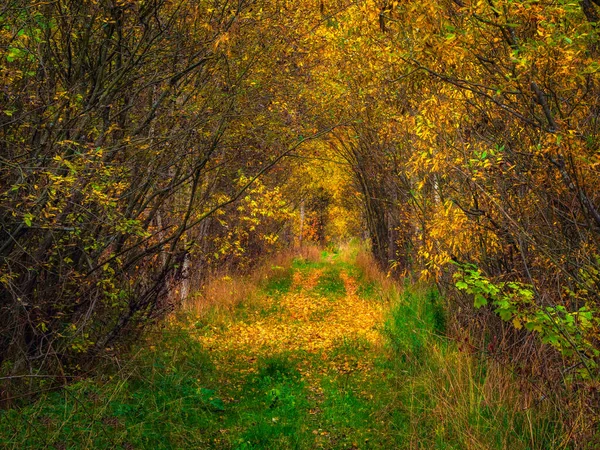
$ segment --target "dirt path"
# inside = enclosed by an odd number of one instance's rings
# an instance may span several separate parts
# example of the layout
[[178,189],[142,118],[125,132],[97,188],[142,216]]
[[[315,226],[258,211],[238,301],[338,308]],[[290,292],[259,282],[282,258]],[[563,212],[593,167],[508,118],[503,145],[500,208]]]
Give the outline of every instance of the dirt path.
[[361,448],[373,441],[380,441],[376,448],[389,441],[381,432],[387,423],[376,420],[379,404],[374,397],[381,396],[383,369],[377,366],[378,359],[383,357],[383,341],[381,332],[386,306],[361,294],[357,268],[328,256],[318,263],[300,262],[293,267],[288,286],[265,295],[254,308],[241,314],[225,327],[213,329],[197,336],[203,347],[210,353],[224,386],[228,386],[225,402],[239,410],[240,416],[223,434],[241,434],[234,448]]
[[[76,381],[59,392],[50,392],[23,409],[0,410],[0,449],[40,449],[116,448],[161,450],[182,449],[248,450],[305,449],[432,449],[437,450],[530,449],[563,448],[560,422],[552,422],[553,416],[535,415],[529,409],[523,410],[518,397],[502,397],[511,378],[502,378],[501,367],[485,365],[444,337],[439,294],[434,290],[409,288],[400,292],[367,279],[356,266],[351,254],[324,253],[319,261],[295,260],[290,267],[278,267],[257,291],[248,284],[249,297],[232,310],[212,309],[200,314],[174,315],[171,322],[148,337],[147,345],[140,346],[114,375]],[[222,304],[232,305],[226,297]]]

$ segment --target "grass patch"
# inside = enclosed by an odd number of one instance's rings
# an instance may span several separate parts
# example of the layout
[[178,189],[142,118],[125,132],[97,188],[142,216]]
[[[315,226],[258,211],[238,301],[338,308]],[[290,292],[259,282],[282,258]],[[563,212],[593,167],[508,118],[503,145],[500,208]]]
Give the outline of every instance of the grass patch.
[[363,279],[359,279],[359,285],[357,289],[357,295],[364,299],[372,299],[376,297],[378,293],[377,290],[377,284],[372,281],[366,281]]
[[331,356],[334,358],[339,356],[350,357],[359,357],[369,352],[372,348],[372,344],[366,339],[359,337],[345,337],[338,341],[331,351]]
[[324,394],[324,398],[321,404],[322,412],[321,422],[318,427],[324,432],[319,439],[325,448],[397,448],[400,443],[399,437],[394,430],[394,424],[389,415],[392,410],[393,398],[390,394],[389,387],[381,373],[372,373],[370,377],[361,377],[359,373],[349,374],[337,374],[323,378],[321,386]]
[[487,362],[480,360],[467,349],[459,349],[457,345],[441,336],[447,325],[438,291],[417,289],[405,291],[391,312],[384,329],[391,356],[388,363],[394,372],[398,399],[404,412],[403,426],[404,442],[418,442],[423,448],[440,449],[535,449],[562,448],[559,438],[564,430],[552,413],[541,408],[533,409],[522,409],[516,382],[506,368],[491,361]]
[[308,404],[305,386],[297,367],[297,362],[291,355],[284,353],[261,359],[258,364],[258,372],[248,377],[244,386],[239,402],[236,406],[236,414],[232,417],[235,421],[230,428],[233,432],[229,438],[233,448],[243,449],[268,448],[297,448],[303,440],[303,431]]
[[151,346],[141,351],[119,371],[102,379],[89,379],[73,383],[60,391],[42,395],[35,403],[0,412],[0,447],[8,449],[75,449],[82,448],[111,449],[116,447],[127,448],[182,448],[191,445],[202,447],[207,445],[219,416],[225,406],[212,379],[213,367],[207,354],[198,347],[188,333],[179,329],[170,329],[162,332],[156,340],[157,346]]
[[292,269],[305,273],[307,273],[313,270],[322,268],[326,266],[325,262],[321,260],[310,260],[303,258],[295,258],[292,264]]
[[301,375],[296,366],[297,362],[292,359],[289,354],[281,354],[273,355],[263,359],[259,363],[259,371],[257,376],[260,380],[277,381],[284,381],[291,380],[296,381],[300,379]]
[[314,290],[320,295],[334,300],[346,294],[345,286],[343,281],[340,277],[341,265],[337,264],[326,267],[317,284]]
[[278,268],[272,276],[268,278],[264,284],[264,288],[263,289],[266,294],[273,297],[278,298],[284,295],[290,291],[293,281],[292,277],[293,273],[292,268]]

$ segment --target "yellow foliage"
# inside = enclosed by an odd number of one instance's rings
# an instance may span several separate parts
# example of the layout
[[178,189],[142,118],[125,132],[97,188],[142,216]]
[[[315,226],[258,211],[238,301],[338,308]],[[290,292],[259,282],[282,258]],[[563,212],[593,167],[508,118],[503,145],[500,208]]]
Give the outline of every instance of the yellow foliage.
[[263,298],[262,310],[276,309],[276,313],[264,318],[259,310],[243,320],[234,321],[226,330],[213,329],[211,333],[198,337],[205,348],[223,352],[246,352],[255,355],[266,355],[282,350],[301,350],[327,357],[327,352],[331,350],[344,339],[361,338],[375,345],[381,345],[381,336],[377,329],[382,320],[384,311],[382,304],[360,298],[356,293],[356,281],[346,273],[341,274],[347,294],[335,302],[310,290],[318,282],[321,272],[315,271],[304,277],[297,271],[294,278],[295,285],[301,286],[302,290],[293,289],[279,300],[271,297]]

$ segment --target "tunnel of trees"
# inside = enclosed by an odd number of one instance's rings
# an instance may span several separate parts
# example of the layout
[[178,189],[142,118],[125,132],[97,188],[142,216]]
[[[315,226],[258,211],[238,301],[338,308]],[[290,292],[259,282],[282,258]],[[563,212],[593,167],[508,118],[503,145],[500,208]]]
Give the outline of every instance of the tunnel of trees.
[[36,390],[34,375],[51,377],[59,384],[94,369],[103,356],[127,347],[144,330],[174,310],[214,271],[244,273],[279,250],[312,242],[324,246],[353,238],[366,239],[379,266],[393,277],[438,284],[455,330],[468,330],[474,344],[549,389],[582,394],[576,406],[565,399],[563,409],[582,408],[593,423],[598,420],[600,344],[600,50],[599,32],[600,2],[556,0],[329,1],[246,0],[6,0],[0,6],[0,397]]

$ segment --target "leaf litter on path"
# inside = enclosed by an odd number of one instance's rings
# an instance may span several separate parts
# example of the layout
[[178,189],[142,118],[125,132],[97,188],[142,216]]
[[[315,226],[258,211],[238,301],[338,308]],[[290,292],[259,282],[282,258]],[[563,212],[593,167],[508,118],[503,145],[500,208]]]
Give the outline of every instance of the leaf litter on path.
[[[261,362],[286,354],[299,374],[305,390],[304,397],[307,402],[304,413],[308,417],[311,429],[306,431],[315,438],[312,448],[334,448],[335,439],[346,440],[345,436],[371,434],[369,412],[365,417],[364,429],[352,431],[335,420],[344,420],[345,413],[333,421],[331,414],[340,414],[339,408],[348,408],[344,395],[353,395],[368,403],[374,398],[369,386],[373,380],[380,378],[374,365],[384,341],[379,331],[387,307],[380,302],[359,296],[357,279],[333,261],[327,261],[325,267],[293,272],[291,288],[282,294],[264,297],[254,310],[244,312],[243,316],[233,318],[228,327],[214,328],[210,333],[198,333],[197,338],[205,349],[209,351],[224,386],[229,386],[230,395],[244,397],[247,381],[260,374]],[[332,294],[320,285],[332,279],[343,285],[344,295]]]

